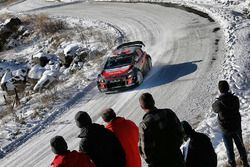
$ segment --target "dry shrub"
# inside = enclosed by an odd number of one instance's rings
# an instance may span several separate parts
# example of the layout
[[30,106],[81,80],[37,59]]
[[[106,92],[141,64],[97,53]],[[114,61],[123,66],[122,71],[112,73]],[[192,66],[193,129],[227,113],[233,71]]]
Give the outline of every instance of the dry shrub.
[[44,14],[39,14],[41,15],[37,15],[35,21],[36,19],[35,24],[35,29],[39,31],[41,33],[45,35],[52,34],[53,34],[59,31],[66,29],[66,27],[67,27],[65,22],[61,20],[53,19],[49,18],[48,15]]
[[56,33],[67,28],[67,25],[65,21],[58,19],[54,19],[49,17],[48,15],[44,14],[41,14],[37,15],[25,15],[21,16],[21,19],[24,24],[28,25],[32,25],[35,31],[40,33],[43,35],[48,35]]
[[7,115],[8,115],[14,112],[13,105],[11,104],[7,104],[7,105],[3,107],[3,109],[0,113],[0,119],[1,119]]
[[56,102],[59,98],[59,96],[57,92],[56,88],[52,88],[52,89],[49,90],[49,89],[45,91],[45,93],[41,96],[40,101],[44,106],[48,106],[52,103]]
[[64,32],[63,34],[57,34],[52,37],[50,41],[49,50],[52,52],[58,51],[58,48],[62,42],[69,41],[71,41],[70,37],[71,37],[75,34],[72,34],[68,32]]
[[3,3],[4,5],[8,5],[14,2],[17,2],[17,0],[0,0],[0,4]]
[[112,48],[114,45],[114,40],[115,40],[113,36],[104,32],[101,31],[92,27],[81,28],[80,26],[75,28],[76,30],[79,34],[79,40],[86,45],[87,45],[91,42],[89,41],[92,37],[93,38],[98,42],[104,43],[106,44],[108,48]]
[[32,24],[35,19],[36,21],[35,16],[36,15],[21,15],[20,18],[23,23],[23,24],[27,25]]
[[31,116],[31,120],[32,119],[38,118],[36,117],[42,118],[42,117],[39,111],[41,110],[38,109],[37,108]]
[[245,143],[245,145],[247,152],[250,152],[250,143]]
[[3,13],[5,14],[1,14],[0,17],[0,23],[5,21],[7,19],[14,17],[14,15],[10,13]]

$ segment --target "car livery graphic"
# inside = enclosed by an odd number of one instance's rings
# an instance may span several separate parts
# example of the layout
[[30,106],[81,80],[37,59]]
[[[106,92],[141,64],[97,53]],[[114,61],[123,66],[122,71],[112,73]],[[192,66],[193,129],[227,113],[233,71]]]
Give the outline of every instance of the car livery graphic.
[[98,75],[97,82],[97,86],[100,92],[110,92],[124,89],[129,88],[140,85],[142,83],[145,76],[150,70],[152,68],[152,64],[151,57],[144,51],[142,49],[143,45],[145,47],[144,43],[141,41],[135,41],[133,42],[124,43],[120,45],[113,51],[113,55],[108,58],[101,73]]

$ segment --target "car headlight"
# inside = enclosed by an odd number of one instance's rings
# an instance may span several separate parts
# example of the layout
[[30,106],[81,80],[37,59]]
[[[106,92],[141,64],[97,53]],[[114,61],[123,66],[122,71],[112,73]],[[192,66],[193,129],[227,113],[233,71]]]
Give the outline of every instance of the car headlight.
[[103,78],[99,78],[99,82],[102,83],[106,82],[105,81]]
[[132,68],[131,70],[128,71],[127,79],[128,77],[128,79],[134,77],[134,73]]
[[100,83],[104,83],[105,82],[104,78],[100,75],[99,74],[98,80]]
[[133,77],[134,76],[133,73],[129,74],[127,77],[128,79]]

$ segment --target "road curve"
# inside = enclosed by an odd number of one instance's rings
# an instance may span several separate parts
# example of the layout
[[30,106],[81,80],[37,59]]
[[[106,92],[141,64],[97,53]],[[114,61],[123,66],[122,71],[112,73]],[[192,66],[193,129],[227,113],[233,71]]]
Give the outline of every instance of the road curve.
[[[129,41],[136,40],[141,40],[145,43],[147,52],[152,56],[153,64],[153,68],[141,86],[133,90],[110,95],[100,94],[95,87],[80,102],[76,104],[63,115],[55,120],[51,125],[36,135],[2,159],[0,161],[1,166],[12,167],[39,167],[50,166],[53,155],[49,147],[49,139],[58,134],[64,136],[68,143],[70,149],[78,149],[79,140],[77,137],[79,130],[75,125],[74,118],[75,113],[80,110],[88,111],[95,122],[101,122],[99,112],[106,107],[112,107],[117,111],[119,115],[126,117],[134,121],[138,124],[142,117],[143,113],[140,108],[137,100],[142,92],[151,92],[155,98],[156,106],[172,108],[177,114],[181,120],[185,119],[190,121],[195,124],[202,120],[209,112],[211,103],[214,97],[216,81],[219,76],[220,69],[220,65],[223,60],[221,42],[217,46],[215,40],[223,41],[222,36],[220,32],[213,32],[214,28],[218,27],[218,24],[193,13],[178,9],[165,7],[158,5],[138,3],[134,4],[124,3],[79,3],[75,4],[51,7],[35,7],[37,10],[31,10],[36,13],[43,12],[54,15],[80,17],[95,20],[101,20],[111,24],[119,28],[126,36]],[[22,11],[34,9],[32,6],[28,9],[24,9],[25,4],[21,3],[9,8],[15,11]],[[32,1],[26,1],[25,3],[32,3]]]

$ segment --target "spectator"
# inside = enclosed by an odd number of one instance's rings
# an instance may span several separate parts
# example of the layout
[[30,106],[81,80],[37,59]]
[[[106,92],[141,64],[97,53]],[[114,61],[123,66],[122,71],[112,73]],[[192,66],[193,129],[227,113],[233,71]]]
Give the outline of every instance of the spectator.
[[239,110],[240,106],[238,97],[229,92],[229,85],[227,81],[223,80],[218,82],[218,87],[221,94],[212,105],[213,111],[218,114],[218,120],[222,133],[223,140],[227,151],[228,161],[228,162],[231,166],[232,167],[236,167],[235,157],[233,145],[233,139],[235,143],[240,155],[244,167],[249,167],[249,165],[247,161],[247,154],[243,143],[241,125],[241,116]]
[[51,167],[95,167],[95,166],[87,155],[83,153],[80,153],[74,150],[72,152],[68,150],[68,148],[67,144],[62,136],[54,136],[50,141],[51,146],[52,150],[56,155],[51,165],[53,166]]
[[183,132],[180,121],[174,112],[170,109],[156,109],[154,99],[150,93],[145,93],[140,96],[139,100],[141,108],[146,112],[141,123],[140,122],[139,131],[140,135],[139,146],[140,153],[147,163],[149,167],[184,167],[184,160],[181,152],[180,147],[183,141]]
[[90,156],[90,157],[94,162],[97,167],[125,167],[125,154],[123,149],[119,141],[113,133],[109,130],[104,128],[104,127],[105,126],[93,123],[88,113],[81,111],[79,111],[75,116],[75,120],[78,127],[81,128],[81,132],[79,136],[77,137],[81,138],[80,144],[79,147],[80,152],[83,152]]
[[187,142],[182,146],[182,150],[184,157],[186,167],[216,167],[217,165],[217,156],[215,152],[212,144],[209,137],[206,135],[202,133],[196,132],[190,125],[187,121],[182,121],[181,123],[184,130],[184,140]]
[[103,120],[108,123],[106,126],[106,128],[112,131],[116,136],[119,140],[125,152],[126,158],[126,167],[141,167],[141,160],[138,147],[139,137],[139,130],[135,123],[130,120],[126,120],[125,118],[121,117],[117,117],[116,114],[112,108],[108,108],[108,109],[103,110],[102,115]]

